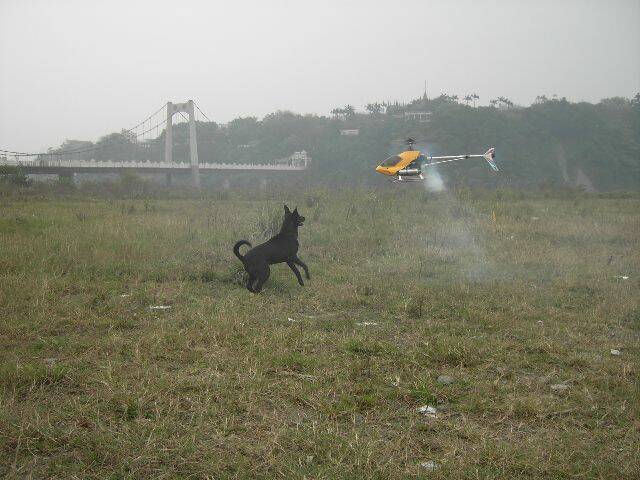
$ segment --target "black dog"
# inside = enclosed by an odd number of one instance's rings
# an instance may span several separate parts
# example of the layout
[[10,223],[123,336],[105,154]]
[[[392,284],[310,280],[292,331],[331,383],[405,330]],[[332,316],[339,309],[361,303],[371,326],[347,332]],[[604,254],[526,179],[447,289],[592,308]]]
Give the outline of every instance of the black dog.
[[247,289],[253,293],[259,293],[270,274],[269,265],[285,262],[296,276],[300,285],[304,286],[301,275],[296,265],[301,266],[305,273],[306,278],[310,279],[308,266],[296,255],[299,247],[298,238],[298,227],[302,226],[305,218],[299,214],[296,207],[292,213],[285,204],[285,216],[279,233],[274,236],[266,242],[251,249],[244,256],[239,253],[239,247],[245,244],[251,247],[250,243],[245,240],[238,241],[233,248],[234,253],[242,262],[249,277],[246,285]]

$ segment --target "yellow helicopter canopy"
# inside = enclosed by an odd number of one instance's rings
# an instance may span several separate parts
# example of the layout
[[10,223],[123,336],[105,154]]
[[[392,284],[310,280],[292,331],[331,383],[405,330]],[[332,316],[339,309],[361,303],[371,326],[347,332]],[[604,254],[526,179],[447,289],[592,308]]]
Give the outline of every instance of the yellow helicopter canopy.
[[408,150],[396,155],[391,156],[384,160],[380,165],[375,168],[377,172],[385,175],[394,176],[398,174],[398,172],[406,167],[416,160],[421,155],[420,151],[412,150]]

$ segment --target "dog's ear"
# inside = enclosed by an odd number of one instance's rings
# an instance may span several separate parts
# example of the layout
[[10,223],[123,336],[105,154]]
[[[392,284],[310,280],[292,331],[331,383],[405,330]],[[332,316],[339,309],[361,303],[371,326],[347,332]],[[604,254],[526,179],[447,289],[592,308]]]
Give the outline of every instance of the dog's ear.
[[298,213],[297,206],[296,206],[293,212],[296,213]]
[[284,208],[285,214],[290,214],[291,212],[287,205],[284,205]]

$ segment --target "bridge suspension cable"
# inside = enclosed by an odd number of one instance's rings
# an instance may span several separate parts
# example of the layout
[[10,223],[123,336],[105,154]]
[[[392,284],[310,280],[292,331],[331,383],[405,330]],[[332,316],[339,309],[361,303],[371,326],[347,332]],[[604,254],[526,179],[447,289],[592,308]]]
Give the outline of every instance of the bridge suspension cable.
[[[64,156],[74,154],[86,153],[99,150],[109,146],[130,143],[132,138],[128,137],[126,140],[102,142],[91,147],[82,148],[71,150],[67,150],[59,152],[43,152],[37,153],[13,151],[0,148],[0,153],[18,157],[27,156]],[[137,129],[153,118],[166,107],[167,103],[165,104],[145,119],[129,129],[123,129],[122,131],[134,136],[136,140],[141,137],[162,125],[168,120],[165,118],[149,128],[137,134]]]
[[164,109],[166,108],[168,102],[165,102],[162,106],[148,117],[133,127],[129,129],[125,129],[125,131],[127,131],[131,132],[139,127],[151,119],[160,112]]
[[195,101],[193,102],[199,112],[206,118],[208,122],[212,122],[208,116],[204,113]]

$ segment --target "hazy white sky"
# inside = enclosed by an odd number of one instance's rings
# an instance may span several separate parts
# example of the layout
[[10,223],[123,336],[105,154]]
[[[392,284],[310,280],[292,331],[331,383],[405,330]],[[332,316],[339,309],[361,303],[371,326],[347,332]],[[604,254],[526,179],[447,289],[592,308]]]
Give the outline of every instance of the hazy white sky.
[[379,1],[296,1],[80,0],[0,0],[0,148],[33,151],[60,144],[65,138],[95,140],[101,135],[132,126],[166,102],[194,99],[213,120],[226,121],[239,116],[261,116],[278,109],[327,114],[333,107],[351,103],[359,109],[372,100],[408,100],[421,95],[425,79],[429,95],[479,93],[482,103],[502,94],[521,104],[530,104],[538,94],[565,96],[574,101],[593,101],[612,96],[633,96],[640,88],[640,0],[575,0]]

